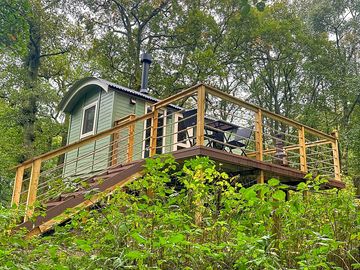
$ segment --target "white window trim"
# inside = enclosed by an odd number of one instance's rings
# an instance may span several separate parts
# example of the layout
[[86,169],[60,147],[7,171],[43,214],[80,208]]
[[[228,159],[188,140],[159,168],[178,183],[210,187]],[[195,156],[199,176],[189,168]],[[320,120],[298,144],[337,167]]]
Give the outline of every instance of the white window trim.
[[[183,114],[181,113],[175,113],[174,116],[174,122],[175,122],[174,126],[173,145],[173,151],[177,151],[178,150],[177,147],[179,146],[185,148],[189,148],[191,147],[190,143],[190,139],[183,142],[178,143],[177,138],[178,140],[178,131],[179,133],[178,124],[180,116],[182,118],[183,118]],[[189,135],[191,138],[193,135],[193,128],[191,127],[189,128],[185,128],[187,129],[183,131],[188,133],[186,134]]]
[[[82,117],[81,126],[80,139],[84,138],[88,136],[96,134],[95,133],[95,131],[97,126],[97,122],[98,106],[98,101],[95,101],[85,106],[82,111]],[[95,105],[94,120],[93,130],[84,134],[83,133],[84,119],[85,115],[85,111]]]
[[[161,109],[159,110],[163,112],[163,120],[164,118],[163,125],[163,136],[162,153],[165,153],[166,136],[167,122],[167,110],[165,109]],[[146,124],[147,120],[144,120],[143,130],[143,134],[142,153],[142,158],[145,158],[145,153],[146,131]],[[145,114],[147,113],[147,109],[150,108],[152,108],[152,104],[146,103],[145,104]],[[150,153],[150,148],[149,151]]]

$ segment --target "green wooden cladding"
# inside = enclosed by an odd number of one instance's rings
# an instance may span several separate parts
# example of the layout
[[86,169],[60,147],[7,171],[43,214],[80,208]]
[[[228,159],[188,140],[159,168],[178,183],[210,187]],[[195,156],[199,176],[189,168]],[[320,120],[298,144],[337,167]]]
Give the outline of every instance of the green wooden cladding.
[[[110,89],[107,93],[98,86],[94,85],[91,89],[84,94],[74,107],[70,113],[70,121],[68,133],[68,144],[80,140],[81,127],[84,107],[92,103],[97,102],[97,114],[95,126],[95,134],[113,127],[115,121],[130,114],[134,114],[138,116],[145,114],[146,105],[151,105],[151,102],[134,96],[130,94]],[[103,170],[109,165],[111,158],[111,148],[107,146],[111,143],[111,138],[108,137],[82,147],[80,149],[72,151],[66,154],[65,158],[64,177],[70,177],[85,176],[91,172]],[[144,122],[138,122],[135,127],[134,148],[134,154],[133,159],[136,160],[143,158]],[[120,139],[117,158],[118,163],[125,163],[127,156],[127,143],[128,129],[120,132]],[[173,139],[173,126],[172,126],[174,115],[169,115],[166,120],[165,152],[171,152],[173,147],[172,145]],[[131,98],[136,100],[135,105],[130,102]]]

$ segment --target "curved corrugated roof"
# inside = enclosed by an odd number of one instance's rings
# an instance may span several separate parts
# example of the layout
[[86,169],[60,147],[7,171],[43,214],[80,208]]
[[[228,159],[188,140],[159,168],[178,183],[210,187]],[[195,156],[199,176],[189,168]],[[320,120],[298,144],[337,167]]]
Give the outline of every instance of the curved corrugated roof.
[[[69,90],[64,96],[59,105],[59,110],[63,112],[70,112],[73,107],[77,102],[90,87],[95,85],[107,92],[110,87],[116,91],[124,92],[134,96],[139,97],[151,101],[155,103],[160,100],[149,95],[145,94],[139,92],[117,84],[111,82],[100,78],[92,77],[87,77],[78,81],[71,86]],[[182,108],[175,105],[169,105],[177,110]]]

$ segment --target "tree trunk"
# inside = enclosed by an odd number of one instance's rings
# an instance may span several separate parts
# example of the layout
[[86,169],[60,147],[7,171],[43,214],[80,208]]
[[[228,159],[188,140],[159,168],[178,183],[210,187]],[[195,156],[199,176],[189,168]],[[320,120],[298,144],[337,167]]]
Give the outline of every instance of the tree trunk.
[[28,22],[29,24],[29,34],[28,53],[24,61],[24,67],[26,70],[26,76],[24,84],[24,89],[21,97],[22,101],[21,108],[22,119],[21,124],[24,130],[24,136],[23,141],[24,147],[24,151],[22,159],[27,159],[34,155],[33,144],[35,140],[35,124],[38,110],[38,106],[37,102],[40,94],[38,87],[38,74],[40,66],[40,45],[41,39],[39,22],[37,22],[35,18],[34,21],[31,17]]

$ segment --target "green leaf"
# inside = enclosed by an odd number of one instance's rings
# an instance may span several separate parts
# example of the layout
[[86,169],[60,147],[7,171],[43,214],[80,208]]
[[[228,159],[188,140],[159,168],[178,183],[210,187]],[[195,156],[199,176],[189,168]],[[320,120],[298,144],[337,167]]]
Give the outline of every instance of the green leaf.
[[135,240],[139,243],[141,244],[145,244],[147,242],[145,238],[143,236],[136,232],[132,233],[131,235],[134,239]]
[[297,189],[297,190],[301,190],[299,191],[307,189],[307,184],[304,182],[302,182],[298,184]]
[[281,190],[276,190],[278,191],[275,191],[272,195],[273,198],[280,201],[284,201],[286,197],[286,193],[285,192]]
[[244,196],[246,200],[250,200],[254,198],[256,198],[257,194],[253,189],[248,189],[246,190],[245,191]]
[[147,256],[145,252],[140,251],[136,250],[132,250],[132,251],[127,252],[125,256],[130,259],[139,259],[146,258]]
[[272,178],[269,180],[268,181],[268,185],[272,186],[276,186],[280,184],[280,181],[278,179]]
[[169,242],[175,244],[180,242],[184,240],[185,238],[186,237],[182,234],[174,234],[176,235],[172,235],[169,239]]
[[86,252],[90,252],[92,249],[92,248],[88,242],[88,241],[80,239],[76,239],[78,240],[75,240],[76,245],[82,250]]

